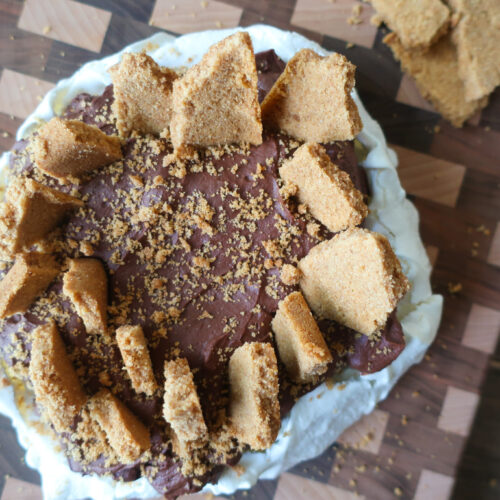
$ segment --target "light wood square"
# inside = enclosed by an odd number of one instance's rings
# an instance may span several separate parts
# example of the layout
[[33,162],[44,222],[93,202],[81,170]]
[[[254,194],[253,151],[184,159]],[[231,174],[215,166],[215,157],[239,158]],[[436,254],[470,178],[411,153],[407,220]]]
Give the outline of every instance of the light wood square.
[[390,146],[398,153],[399,163],[398,171],[402,185],[407,192],[413,195],[451,207],[455,207],[460,191],[466,170],[464,166],[443,160],[399,146]]
[[454,478],[435,472],[429,470],[423,469],[418,482],[414,500],[447,500],[450,498],[452,491],[454,482]]
[[466,437],[469,433],[475,414],[479,402],[479,398],[478,394],[449,386],[447,390],[440,416],[438,422],[438,428],[445,431],[457,434],[461,436]]
[[88,50],[100,53],[111,17],[111,13],[102,9],[97,8],[72,0],[26,0],[25,4],[18,23],[19,28]]
[[500,311],[485,307],[477,304],[473,304],[468,319],[464,334],[462,340],[462,344],[468,347],[482,351],[488,354],[492,354],[495,350],[498,340],[500,332]]
[[430,102],[423,98],[415,83],[414,79],[407,74],[403,74],[396,98],[397,102],[428,111],[438,113]]
[[11,477],[7,477],[5,483],[3,491],[0,500],[42,500],[42,493],[41,488],[37,485]]
[[4,69],[0,79],[0,112],[20,118],[25,118],[32,113],[45,94],[55,86],[52,83],[6,69]]
[[[374,12],[371,6],[365,3],[357,2],[350,0],[338,0],[330,2],[326,0],[297,0],[296,5],[291,20],[291,24],[297,26],[334,37],[352,43],[366,47],[371,48],[374,42],[377,30],[375,26],[371,25],[369,21]],[[347,20],[353,16],[352,8],[356,5],[361,5],[361,14],[357,17],[361,20],[360,24],[353,25],[349,24]]]
[[[199,0],[157,0],[150,19],[150,24],[173,32],[181,34],[204,30],[222,28],[229,28],[238,26],[242,12],[241,8],[236,7],[220,2],[212,0],[201,1]],[[204,47],[204,51],[209,47]]]

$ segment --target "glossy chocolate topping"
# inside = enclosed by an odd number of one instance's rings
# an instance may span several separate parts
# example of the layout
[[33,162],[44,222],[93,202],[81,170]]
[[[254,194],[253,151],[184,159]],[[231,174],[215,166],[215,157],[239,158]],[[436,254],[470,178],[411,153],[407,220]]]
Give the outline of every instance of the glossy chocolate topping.
[[[247,150],[207,151],[183,167],[170,161],[171,146],[164,140],[130,138],[123,147],[124,160],[119,167],[108,166],[92,175],[77,187],[87,206],[70,217],[58,236],[63,243],[56,247],[60,260],[88,255],[101,259],[107,268],[109,284],[109,322],[111,331],[122,324],[140,324],[147,336],[156,379],[163,384],[163,360],[185,356],[193,370],[206,422],[212,428],[227,405],[228,389],[226,371],[230,353],[247,341],[270,341],[270,323],[280,301],[298,287],[283,285],[279,277],[282,263],[295,263],[322,239],[333,235],[320,226],[319,238],[308,233],[308,225],[316,221],[295,212],[293,200],[283,200],[277,167],[300,145],[284,136],[265,134],[262,144]],[[183,476],[172,453],[167,429],[161,415],[162,397],[161,391],[151,398],[136,394],[123,370],[123,363],[116,345],[87,335],[80,319],[62,293],[61,277],[53,283],[40,302],[23,315],[15,315],[0,323],[0,344],[8,364],[26,366],[29,362],[29,333],[50,316],[55,317],[71,357],[86,390],[92,394],[105,384],[152,430],[152,458],[137,464],[107,464],[104,457],[91,463],[70,459],[71,468],[83,472],[110,473],[129,481],[145,473],[159,491],[171,497],[198,490],[204,482],[216,480],[221,469],[214,458],[212,472],[195,480]],[[321,321],[320,325],[335,358],[329,374],[350,366],[366,373],[380,370],[394,360],[405,346],[401,326],[393,314],[377,341],[328,321]],[[105,133],[115,133],[110,111],[113,95],[111,85],[99,98],[83,94],[75,98],[66,112],[67,118],[77,118],[101,128]],[[358,189],[367,194],[366,174],[357,164],[353,142],[324,145],[332,160],[350,175]],[[259,72],[259,99],[263,98],[285,66],[272,50],[255,55]],[[26,142],[15,145],[19,152],[13,166],[14,173],[33,176],[68,193],[73,186],[58,186],[55,181],[36,172],[24,150]],[[280,369],[280,395],[282,414],[288,412],[295,399],[312,388],[293,386]]]

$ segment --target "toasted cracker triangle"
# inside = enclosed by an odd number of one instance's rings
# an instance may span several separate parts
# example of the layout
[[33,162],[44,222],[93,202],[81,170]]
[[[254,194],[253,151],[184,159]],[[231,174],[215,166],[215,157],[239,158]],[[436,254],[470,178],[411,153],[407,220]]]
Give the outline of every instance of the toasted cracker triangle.
[[381,234],[364,229],[356,228],[340,233],[328,241],[322,242],[312,249],[298,264],[302,273],[300,286],[309,305],[318,316],[332,319],[357,331],[369,335],[381,329],[385,324],[389,315],[394,309],[399,301],[409,289],[409,282],[402,272],[400,263],[386,238]]
[[265,125],[273,129],[282,131],[300,140],[321,143],[340,140],[352,140],[362,127],[357,107],[350,94],[354,86],[355,67],[341,54],[333,54],[327,57],[322,57],[310,49],[304,49],[296,53],[262,102],[262,119]]
[[125,53],[120,63],[110,69],[113,85],[114,100],[112,109],[117,121],[117,127],[121,136],[129,136],[133,130],[143,134],[147,133],[159,135],[169,136],[169,127],[172,115],[172,91],[173,83],[178,77],[176,72],[168,68],[159,66],[151,57],[144,53]]
[[171,136],[173,145],[176,149],[188,146],[207,146],[240,143],[260,144],[262,140],[262,128],[257,85],[257,70],[250,36],[244,32],[238,32],[211,47],[199,63],[187,71],[185,75],[174,83],[174,113],[171,124]]

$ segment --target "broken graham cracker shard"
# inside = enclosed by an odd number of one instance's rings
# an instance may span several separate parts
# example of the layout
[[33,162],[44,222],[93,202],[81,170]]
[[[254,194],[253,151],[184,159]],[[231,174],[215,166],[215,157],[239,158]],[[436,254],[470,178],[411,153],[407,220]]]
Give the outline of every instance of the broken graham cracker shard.
[[291,379],[298,383],[305,383],[314,382],[318,375],[324,374],[332,360],[332,356],[313,316],[301,292],[293,292],[280,302],[278,309],[272,323],[272,327],[275,337],[280,357]]
[[274,350],[271,344],[254,342],[245,344],[236,349],[230,358],[229,367],[230,395],[230,408],[229,413],[232,431],[240,443],[249,445],[253,450],[261,450],[269,448],[276,439],[281,424],[280,419],[280,408],[278,398],[279,387],[277,362]]
[[36,182],[27,178],[19,178],[12,181],[6,192],[5,201],[3,210],[2,233],[1,237],[4,250],[7,254],[12,255],[30,247],[41,240],[60,224],[69,212],[84,205],[82,201]]
[[282,131],[300,140],[318,143],[352,139],[362,130],[362,124],[357,107],[350,94],[355,84],[355,67],[342,55],[336,53],[323,58],[310,49],[303,49],[295,54],[262,102],[262,121],[271,128]]
[[176,72],[168,68],[160,67],[151,57],[144,53],[124,53],[121,62],[110,69],[113,85],[114,101],[112,105],[112,109],[117,121],[117,128],[121,136],[128,137],[134,130],[142,134],[152,134],[157,135],[161,134],[166,137],[170,136],[169,128],[173,110],[172,101],[173,82],[179,77]]
[[150,435],[148,430],[140,420],[120,401],[107,389],[102,389],[89,400],[88,405],[91,416],[100,426],[105,433],[110,445],[119,457],[125,463],[130,463],[136,460],[146,451],[150,449]]
[[87,401],[87,397],[82,388],[75,371],[66,352],[65,347],[54,322],[50,322],[34,330],[31,351],[31,358],[29,368],[29,375],[34,388],[37,403],[46,411],[49,420],[57,432],[66,432],[70,431],[76,417]]
[[448,30],[449,24],[450,12],[447,6],[439,0],[370,0],[377,13],[390,29],[396,33],[405,47],[411,49],[426,49]]
[[91,171],[109,164],[122,158],[122,154],[119,137],[113,136],[108,136],[95,126],[90,125],[78,120],[65,120],[55,116],[39,130],[33,146],[33,153],[35,165],[45,173],[55,178],[64,179],[77,178]]
[[174,82],[174,113],[171,124],[171,138],[175,149],[182,149],[189,146],[205,146],[248,143],[257,145],[262,143],[262,127],[257,85],[257,70],[250,36],[244,32],[239,32],[210,47],[200,63],[189,69],[183,77]]
[[180,358],[172,361],[166,361],[164,370],[165,376],[165,387],[163,413],[165,419],[170,425],[175,434],[174,445],[174,451],[184,458],[189,451],[191,443],[197,443],[201,446],[207,439],[208,434],[196,388],[194,383],[193,376],[186,359]]
[[64,274],[63,281],[63,293],[68,296],[84,324],[88,334],[107,334],[107,276],[103,265],[100,260],[91,258],[70,259],[69,270]]
[[424,98],[428,99],[435,107],[439,113],[457,127],[461,127],[464,122],[487,104],[487,97],[473,101],[466,101],[465,87],[459,75],[457,50],[449,34],[443,37],[426,52],[405,49],[396,35],[392,33],[385,37],[383,41],[391,48],[396,58],[400,61],[402,69],[410,74],[414,79],[419,90]]
[[310,307],[319,317],[332,319],[354,330],[369,335],[378,331],[384,326],[390,313],[394,310],[398,302],[409,289],[409,282],[402,272],[401,266],[388,241],[383,235],[365,229],[355,228],[343,232],[313,248],[298,264],[302,273],[300,287]]
[[140,393],[142,392],[149,396],[152,396],[157,386],[153,372],[151,360],[143,330],[140,326],[131,326],[127,325],[119,327],[116,331],[116,339],[128,374],[131,380],[132,386],[136,392]]
[[59,266],[53,256],[46,254],[33,252],[18,255],[14,264],[5,276],[0,283],[0,320],[16,313],[25,312],[31,305],[39,295],[43,293],[59,272]]
[[467,101],[473,101],[489,95],[500,83],[500,2],[496,0],[449,0],[449,4],[459,21],[456,27],[453,31],[452,38],[457,48],[459,77],[463,80],[465,87],[465,97]]
[[364,202],[362,193],[355,188],[348,174],[343,171],[331,162],[330,158],[322,146],[315,143],[307,143],[298,148],[291,159],[285,162],[279,170],[280,175],[286,182],[290,182],[298,187],[297,195],[300,202],[306,205],[313,216],[334,233],[360,224],[369,212]]

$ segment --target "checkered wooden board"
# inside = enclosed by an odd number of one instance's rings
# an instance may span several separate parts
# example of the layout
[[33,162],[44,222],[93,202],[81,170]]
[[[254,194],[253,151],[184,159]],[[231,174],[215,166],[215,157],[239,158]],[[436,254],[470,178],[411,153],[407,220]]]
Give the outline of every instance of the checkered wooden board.
[[[430,105],[420,97],[412,81],[402,74],[382,40],[385,32],[370,25],[371,7],[362,3],[362,14],[353,17],[354,0],[234,0],[230,1],[170,0],[0,0],[0,150],[8,150],[13,143],[16,129],[44,95],[59,80],[70,75],[85,62],[115,52],[130,43],[164,29],[173,34],[262,23],[300,32],[331,50],[343,53],[357,65],[357,87],[368,110],[382,125],[388,139],[400,156],[400,179],[421,214],[421,233],[434,266],[432,281],[435,292],[445,295],[444,315],[438,338],[423,362],[406,374],[389,397],[370,415],[347,431],[322,457],[299,465],[275,481],[262,481],[248,493],[239,493],[234,496],[268,500],[329,499],[381,499],[394,498],[443,500],[451,496],[463,450],[472,425],[486,369],[499,337],[500,317],[500,91],[493,95],[490,106],[459,130],[442,121]],[[6,420],[0,420],[0,478],[1,500],[41,499],[38,475],[25,466],[13,431]],[[492,498],[500,497],[500,489],[491,481]]]

